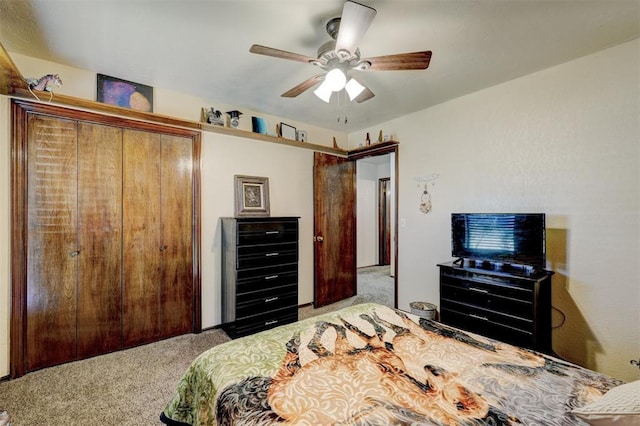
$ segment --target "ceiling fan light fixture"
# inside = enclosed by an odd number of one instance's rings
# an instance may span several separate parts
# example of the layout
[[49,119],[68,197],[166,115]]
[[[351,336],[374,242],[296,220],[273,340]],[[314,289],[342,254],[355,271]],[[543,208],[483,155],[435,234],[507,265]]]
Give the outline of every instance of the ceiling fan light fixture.
[[327,73],[324,81],[323,86],[325,85],[332,91],[336,92],[342,90],[345,86],[346,81],[346,77],[344,73],[339,68],[334,68]]
[[331,96],[333,92],[328,86],[325,80],[314,92],[314,94],[319,98],[325,102],[328,103],[330,102]]
[[351,101],[352,101],[366,88],[353,78],[352,78],[345,84],[345,89],[347,92]]

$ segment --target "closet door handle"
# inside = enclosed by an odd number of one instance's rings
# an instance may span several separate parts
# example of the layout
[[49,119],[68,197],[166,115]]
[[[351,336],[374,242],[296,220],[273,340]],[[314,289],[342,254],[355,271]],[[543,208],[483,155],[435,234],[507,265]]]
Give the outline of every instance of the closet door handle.
[[78,250],[71,252],[70,255],[72,257],[77,257],[79,255],[80,251]]
[[160,245],[160,251],[164,251],[168,248],[167,247],[166,245],[162,245],[161,247]]

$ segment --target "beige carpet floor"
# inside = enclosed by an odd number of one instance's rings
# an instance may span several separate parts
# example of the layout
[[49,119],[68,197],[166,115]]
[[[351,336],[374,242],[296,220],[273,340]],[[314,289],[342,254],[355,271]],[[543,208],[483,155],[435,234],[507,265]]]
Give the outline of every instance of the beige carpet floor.
[[[117,425],[121,426],[160,425],[159,415],[170,398],[180,378],[191,362],[201,353],[214,346],[230,340],[222,330],[214,329],[198,334],[184,335],[143,346],[36,371],[17,379],[0,383],[0,412],[7,410],[11,417],[13,426],[72,426]],[[388,267],[373,267],[359,270],[358,295],[335,304],[317,309],[307,306],[300,308],[299,315],[301,319],[355,304],[372,301],[393,306],[393,279],[388,276]]]

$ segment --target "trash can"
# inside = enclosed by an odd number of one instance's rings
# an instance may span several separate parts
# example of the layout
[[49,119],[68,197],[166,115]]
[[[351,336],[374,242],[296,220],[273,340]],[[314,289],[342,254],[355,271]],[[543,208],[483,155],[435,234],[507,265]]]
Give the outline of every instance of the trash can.
[[430,303],[422,302],[410,302],[411,313],[425,319],[434,320],[436,319],[436,306]]

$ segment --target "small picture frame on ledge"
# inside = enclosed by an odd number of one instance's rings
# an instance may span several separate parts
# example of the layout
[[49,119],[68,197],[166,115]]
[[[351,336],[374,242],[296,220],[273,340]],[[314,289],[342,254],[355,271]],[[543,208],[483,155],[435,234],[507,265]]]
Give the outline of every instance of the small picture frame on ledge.
[[266,217],[270,216],[269,191],[269,179],[266,177],[260,177],[239,175],[235,175],[235,217]]
[[280,122],[280,137],[287,139],[296,140],[296,128],[285,123]]

